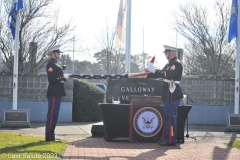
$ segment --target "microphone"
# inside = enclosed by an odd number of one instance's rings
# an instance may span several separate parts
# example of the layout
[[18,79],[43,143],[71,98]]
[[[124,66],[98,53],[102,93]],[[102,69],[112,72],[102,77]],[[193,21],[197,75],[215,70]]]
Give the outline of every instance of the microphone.
[[65,70],[67,66],[66,65],[62,65],[63,72]]

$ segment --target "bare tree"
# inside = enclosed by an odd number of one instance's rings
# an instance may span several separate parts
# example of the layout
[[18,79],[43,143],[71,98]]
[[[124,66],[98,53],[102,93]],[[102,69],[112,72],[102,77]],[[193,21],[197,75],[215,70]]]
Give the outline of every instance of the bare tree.
[[[186,38],[187,42],[184,49],[184,69],[186,74],[209,75],[213,75],[215,76],[227,74],[234,75],[234,54],[235,46],[227,44],[227,37],[231,5],[230,5],[229,1],[219,0],[215,0],[214,7],[204,7],[198,3],[192,2],[185,4],[179,4],[179,10],[175,12],[175,26],[177,30],[182,36]],[[212,15],[214,11],[215,15]]]
[[[115,48],[115,41],[116,33],[114,29],[111,30],[107,25],[105,32],[104,30],[97,40],[101,51],[94,54],[94,58],[95,58],[97,62],[92,66],[96,66],[93,69],[93,73],[109,74],[116,73],[124,73],[124,66],[125,66],[124,62],[125,58],[125,54],[123,53],[124,49],[121,47],[118,49]],[[97,64],[98,67],[96,67]]]
[[108,50],[103,50],[100,52],[98,52],[94,54],[94,58],[96,58],[97,62],[93,65],[95,69],[95,70],[92,72],[96,74],[97,73],[105,74],[124,73],[124,66],[125,56],[124,54],[113,50],[113,52],[112,52]]
[[151,59],[151,55],[150,57],[147,53],[140,53],[138,54],[137,54],[133,56],[132,57],[131,59],[137,64],[139,65],[137,70],[132,70],[133,69],[131,64],[131,73],[132,72],[139,72],[144,71],[148,64]]
[[[61,44],[59,45],[70,43],[72,40],[72,34],[75,27],[71,25],[73,23],[70,21],[60,26],[57,22],[58,20],[58,10],[50,7],[53,5],[54,0],[24,0],[24,8],[21,10],[20,15],[21,19],[20,19],[19,42],[19,65],[18,69],[20,73],[36,73],[40,69],[44,67],[47,60],[47,56],[45,54],[48,48],[57,44]],[[0,22],[0,26],[2,26],[2,34],[0,37],[0,50],[3,63],[10,72],[14,71],[13,70],[13,58],[12,50],[13,52],[12,37],[9,29],[6,24],[8,15],[12,4],[8,0],[4,0],[5,8],[5,12],[1,15],[3,19]],[[31,61],[35,60],[34,63]]]
[[[116,31],[114,30],[110,30],[108,26],[107,29],[101,34],[101,38],[97,39],[101,49],[101,51],[94,54],[94,58],[98,61],[97,62],[93,64],[94,68],[92,73],[111,74],[120,74],[125,73],[125,57],[124,46],[120,46],[122,47],[116,49],[115,46]],[[144,54],[132,55],[131,56],[131,72],[139,72],[143,71],[145,67],[146,61],[148,61],[149,57],[146,53],[142,53]]]
[[93,69],[92,64],[92,63],[88,61],[84,60],[86,61],[80,61],[76,60],[75,63],[75,67],[76,65],[75,70],[76,74],[91,74],[92,72],[92,67]]

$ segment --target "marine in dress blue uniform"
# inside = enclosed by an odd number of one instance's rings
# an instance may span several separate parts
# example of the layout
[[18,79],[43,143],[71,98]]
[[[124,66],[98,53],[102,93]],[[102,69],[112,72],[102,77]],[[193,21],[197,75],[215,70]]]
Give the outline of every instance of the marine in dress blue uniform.
[[54,133],[58,118],[62,97],[66,96],[64,85],[64,81],[66,81],[66,79],[63,75],[63,71],[59,64],[58,65],[57,61],[60,56],[60,53],[62,53],[60,50],[60,45],[56,45],[56,46],[49,48],[47,53],[50,57],[50,58],[47,64],[46,69],[49,83],[46,96],[47,96],[48,100],[48,110],[46,120],[45,139],[47,141],[55,141],[55,133]]
[[163,78],[162,93],[161,98],[163,102],[163,106],[164,128],[164,138],[163,142],[158,143],[163,146],[175,145],[176,143],[177,131],[177,112],[178,106],[180,103],[180,99],[184,98],[183,97],[183,94],[181,89],[179,85],[180,85],[180,81],[182,76],[183,68],[182,64],[178,58],[176,56],[177,48],[176,48],[169,46],[164,45],[165,50],[164,51],[165,55],[168,60],[168,62],[162,70],[152,69],[153,73],[149,73],[147,78]]

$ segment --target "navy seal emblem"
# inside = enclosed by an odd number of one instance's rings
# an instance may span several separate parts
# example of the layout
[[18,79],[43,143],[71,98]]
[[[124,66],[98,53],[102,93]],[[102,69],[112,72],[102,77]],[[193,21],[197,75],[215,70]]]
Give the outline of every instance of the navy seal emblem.
[[156,109],[152,107],[142,107],[134,116],[133,121],[133,125],[136,132],[143,137],[152,137],[159,133],[162,127],[162,124],[163,122],[161,113]]

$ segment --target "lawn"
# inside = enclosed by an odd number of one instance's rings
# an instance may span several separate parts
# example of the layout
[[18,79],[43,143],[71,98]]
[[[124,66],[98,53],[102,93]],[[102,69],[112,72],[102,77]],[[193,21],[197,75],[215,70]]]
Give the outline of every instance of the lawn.
[[40,159],[38,160],[46,159],[50,159],[48,160],[55,159],[61,159],[63,154],[66,149],[66,140],[62,140],[58,142],[52,141],[54,142],[46,142],[44,138],[45,137],[34,136],[30,136],[19,134],[7,132],[0,132],[0,159],[5,159],[3,160],[10,159],[16,159],[20,160],[29,159]]
[[233,142],[228,144],[228,146],[240,149],[240,140],[236,141]]

